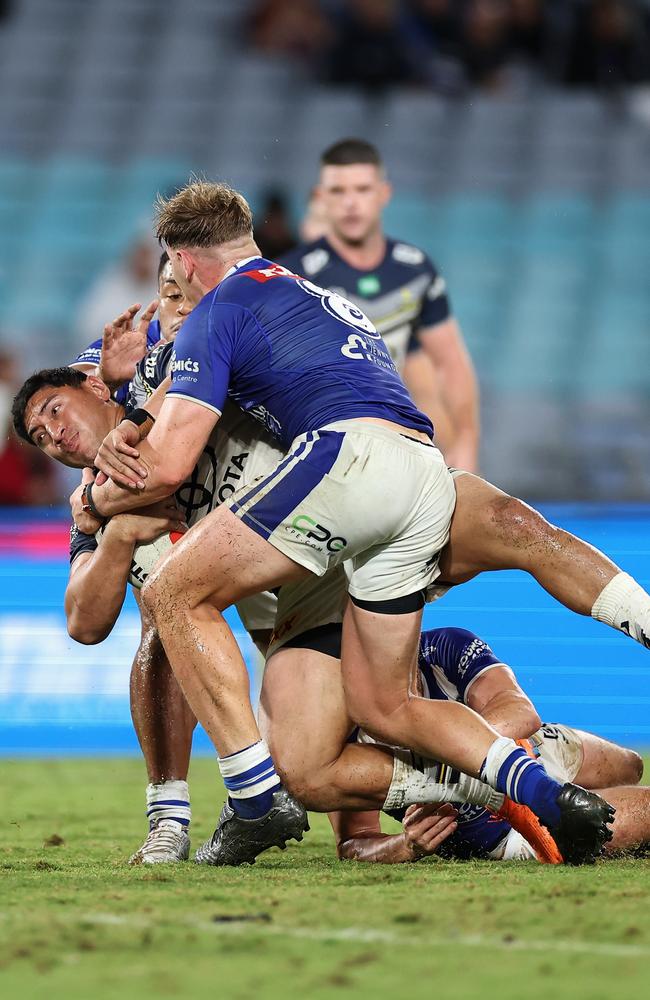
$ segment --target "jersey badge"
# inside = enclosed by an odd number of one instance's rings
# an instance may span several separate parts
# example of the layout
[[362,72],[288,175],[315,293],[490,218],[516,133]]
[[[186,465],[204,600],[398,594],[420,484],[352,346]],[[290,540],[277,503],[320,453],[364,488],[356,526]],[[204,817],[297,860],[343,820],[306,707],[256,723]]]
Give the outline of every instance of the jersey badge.
[[373,274],[374,275],[366,275],[358,279],[357,288],[359,294],[365,297],[369,297],[378,294],[382,288],[378,276]]

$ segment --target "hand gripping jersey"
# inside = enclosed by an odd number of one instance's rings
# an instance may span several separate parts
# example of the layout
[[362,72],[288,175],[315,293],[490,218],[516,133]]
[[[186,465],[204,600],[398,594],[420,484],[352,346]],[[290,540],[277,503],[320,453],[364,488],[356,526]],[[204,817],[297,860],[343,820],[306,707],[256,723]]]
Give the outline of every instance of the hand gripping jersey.
[[[486,671],[503,664],[482,639],[467,630],[456,628],[441,628],[423,632],[420,639],[418,658],[419,679],[422,696],[433,699],[465,703],[472,684]],[[442,845],[439,853],[458,858],[486,857],[500,845],[510,833],[512,828],[507,822],[495,819],[484,807],[461,803],[458,807],[458,829]],[[397,748],[398,754],[405,754],[410,764],[426,773],[437,782],[456,783],[455,772],[447,765],[420,757],[412,752]],[[375,742],[360,730],[356,738],[361,742]],[[404,813],[400,812],[390,814],[401,820]]]
[[[176,498],[189,527],[195,524],[226,499],[239,487],[268,472],[276,466],[284,453],[256,422],[232,404],[227,404],[222,418],[212,433],[189,479],[178,488]],[[161,343],[140,362],[130,388],[127,410],[146,405],[147,400],[169,374],[173,347],[172,343]],[[272,629],[275,623],[276,597],[267,593],[244,599],[238,606],[245,625],[252,629]],[[86,535],[72,525],[70,545],[70,562],[82,551],[94,551],[98,545],[93,535]]]
[[222,414],[227,397],[261,422],[287,449],[296,437],[339,421],[375,416],[432,435],[431,421],[414,406],[375,327],[361,310],[345,299],[262,258],[253,258],[232,269],[217,287],[207,294],[186,320],[174,343],[170,394],[193,401]]
[[[98,338],[82,351],[70,365],[70,367],[76,368],[82,365],[99,365],[101,358],[102,338]],[[149,324],[147,331],[147,353],[162,340],[159,320],[153,320]],[[129,384],[127,383],[118,388],[113,395],[114,399],[123,406],[128,399]]]
[[336,252],[325,237],[297,248],[282,258],[280,262],[293,271],[349,299],[366,314],[382,337],[397,368],[401,373],[408,351],[419,349],[418,330],[444,322],[451,316],[451,309],[444,280],[426,254],[415,246],[387,238],[385,255],[378,267],[372,270],[360,270],[346,263]]

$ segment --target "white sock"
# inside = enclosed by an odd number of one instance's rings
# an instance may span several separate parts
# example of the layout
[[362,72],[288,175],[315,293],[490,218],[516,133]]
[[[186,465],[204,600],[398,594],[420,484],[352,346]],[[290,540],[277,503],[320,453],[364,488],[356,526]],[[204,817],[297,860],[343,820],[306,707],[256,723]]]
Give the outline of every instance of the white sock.
[[187,829],[191,821],[191,809],[188,783],[183,780],[169,780],[164,782],[147,785],[146,793],[147,815],[151,827],[156,823],[161,821],[173,822]]
[[650,648],[650,597],[636,581],[627,573],[619,572],[604,588],[596,600],[591,611],[592,617],[628,635],[647,648]]
[[388,811],[402,809],[411,804],[454,802],[469,803],[483,806],[493,811],[498,811],[505,797],[484,782],[449,768],[445,769],[449,779],[441,781],[432,776],[434,770],[439,770],[439,764],[427,774],[418,770],[396,755],[394,759],[393,775],[383,808]]

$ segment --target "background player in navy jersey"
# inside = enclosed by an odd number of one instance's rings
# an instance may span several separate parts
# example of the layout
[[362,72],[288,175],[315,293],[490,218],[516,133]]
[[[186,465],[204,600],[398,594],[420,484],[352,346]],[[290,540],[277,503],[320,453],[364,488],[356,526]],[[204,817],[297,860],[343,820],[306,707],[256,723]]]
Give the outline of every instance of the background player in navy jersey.
[[438,757],[518,797],[558,835],[575,835],[587,859],[608,836],[609,807],[596,796],[555,783],[517,747],[460,704],[436,705],[409,692],[425,592],[438,575],[436,555],[447,540],[455,498],[453,483],[437,450],[430,446],[431,425],[411,402],[371,321],[350,302],[261,259],[252,237],[252,214],[242,196],[225,186],[196,181],[159,206],[158,234],[168,247],[178,283],[195,307],[176,343],[172,385],[155,426],[140,447],[141,487],[138,495],[108,483],[96,492],[86,488],[82,509],[97,519],[147,504],[172,492],[192,468],[228,397],[253,414],[291,450],[272,474],[225,503],[185,537],[148,581],[142,593],[188,700],[221,754],[220,765],[227,788],[248,793],[246,803],[235,797],[201,859],[218,863],[237,857],[237,844],[249,839],[266,846],[287,838],[286,811],[276,772],[251,710],[245,665],[220,612],[242,596],[324,572],[346,559],[351,568],[343,634],[342,671],[351,715],[380,737]]
[[381,214],[392,192],[378,150],[366,141],[352,138],[337,142],[322,153],[317,199],[327,225],[326,235],[299,247],[280,259],[281,264],[319,284],[338,292],[359,306],[375,325],[417,405],[431,417],[436,431],[436,440],[450,465],[476,472],[478,464],[479,426],[478,388],[475,373],[456,318],[452,314],[445,282],[423,250],[383,234]]

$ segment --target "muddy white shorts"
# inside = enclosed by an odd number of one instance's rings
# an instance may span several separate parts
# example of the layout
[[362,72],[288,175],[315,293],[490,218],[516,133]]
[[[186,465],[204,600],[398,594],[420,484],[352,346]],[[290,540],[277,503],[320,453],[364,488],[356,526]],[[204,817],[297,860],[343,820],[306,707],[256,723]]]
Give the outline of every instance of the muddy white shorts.
[[288,454],[273,471],[238,491],[225,503],[241,520],[289,558],[319,576],[345,561],[350,596],[361,601],[382,602],[428,591],[439,574],[438,555],[447,541],[456,498],[453,480],[437,448],[390,429],[361,421],[342,421],[296,438]]
[[540,729],[529,738],[535,752],[543,764],[549,776],[560,783],[573,782],[582,767],[583,759],[583,750],[582,739],[578,731],[564,725],[543,723]]
[[340,564],[321,577],[310,576],[296,583],[283,586],[279,592],[276,622],[267,653],[267,659],[280,649],[304,634],[328,625],[340,626],[347,601],[347,581],[344,569]]

